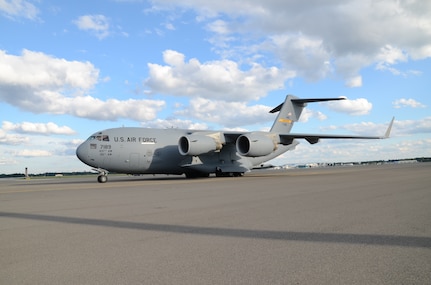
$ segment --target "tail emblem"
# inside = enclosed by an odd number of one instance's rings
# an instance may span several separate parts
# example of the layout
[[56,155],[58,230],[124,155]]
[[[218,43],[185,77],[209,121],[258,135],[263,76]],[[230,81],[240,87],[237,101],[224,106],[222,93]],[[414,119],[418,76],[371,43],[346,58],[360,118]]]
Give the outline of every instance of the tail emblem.
[[278,121],[282,123],[287,123],[291,124],[292,122],[292,120],[283,118],[280,118]]

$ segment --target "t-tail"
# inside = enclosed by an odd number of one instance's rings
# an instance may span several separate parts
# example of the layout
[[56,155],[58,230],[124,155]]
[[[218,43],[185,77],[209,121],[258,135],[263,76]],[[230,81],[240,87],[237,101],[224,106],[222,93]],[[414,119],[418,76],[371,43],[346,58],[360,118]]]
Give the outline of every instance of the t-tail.
[[291,95],[287,95],[284,103],[282,103],[270,111],[270,113],[274,113],[279,112],[279,113],[270,131],[276,133],[283,133],[285,134],[290,133],[294,123],[298,121],[303,110],[307,105],[307,103],[328,101],[343,100],[346,98],[321,98],[301,99],[295,96]]

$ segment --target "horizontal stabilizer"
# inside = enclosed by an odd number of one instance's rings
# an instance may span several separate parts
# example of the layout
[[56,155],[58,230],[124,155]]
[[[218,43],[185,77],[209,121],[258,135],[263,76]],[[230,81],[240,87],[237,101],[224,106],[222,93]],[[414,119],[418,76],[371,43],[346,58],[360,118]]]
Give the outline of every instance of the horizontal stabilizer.
[[[301,98],[291,99],[291,101],[292,103],[298,106],[305,107],[306,104],[309,103],[319,102],[332,101],[345,100],[345,98],[340,97],[338,98],[315,98],[299,99]],[[282,103],[270,111],[270,113],[275,113],[280,111],[284,104],[285,103]]]
[[292,102],[295,104],[299,105],[303,105],[307,103],[322,102],[329,101],[333,101],[344,100],[347,98],[339,97],[337,98],[318,98],[300,99],[301,98],[296,99],[292,99]]

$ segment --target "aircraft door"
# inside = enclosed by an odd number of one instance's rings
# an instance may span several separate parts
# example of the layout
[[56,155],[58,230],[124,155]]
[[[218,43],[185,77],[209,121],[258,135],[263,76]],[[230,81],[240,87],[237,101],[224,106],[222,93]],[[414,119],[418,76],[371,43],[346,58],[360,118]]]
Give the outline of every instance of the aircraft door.
[[145,151],[144,166],[145,169],[149,169],[153,160],[153,157],[154,153],[152,148],[150,148]]
[[151,162],[153,157],[153,153],[152,150],[148,149],[150,150],[147,150],[145,157],[146,155],[146,164],[148,164],[148,166]]
[[138,153],[131,153],[129,159],[129,166],[131,170],[139,170],[140,168],[140,154]]

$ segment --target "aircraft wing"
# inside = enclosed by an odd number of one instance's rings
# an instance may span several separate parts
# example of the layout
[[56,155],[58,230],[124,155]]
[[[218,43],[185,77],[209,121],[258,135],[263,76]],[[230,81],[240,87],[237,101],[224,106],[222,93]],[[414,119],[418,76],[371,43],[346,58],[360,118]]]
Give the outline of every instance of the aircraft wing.
[[392,127],[394,121],[393,117],[384,135],[382,136],[367,136],[345,135],[341,135],[319,134],[303,134],[297,133],[279,134],[280,138],[280,143],[286,145],[292,143],[293,139],[303,139],[307,140],[311,144],[315,144],[321,139],[384,139],[389,137]]
[[243,156],[255,157],[266,156],[270,154],[277,149],[277,144],[286,145],[293,145],[295,139],[304,139],[311,144],[317,143],[322,139],[381,139],[388,138],[395,118],[393,118],[383,136],[368,136],[346,135],[316,134],[290,133],[268,132],[241,132],[219,131],[215,132],[209,131],[193,131],[180,138],[178,144],[178,148],[181,154],[195,156],[213,151],[217,151],[222,149],[224,145],[235,145],[237,152]]
[[[385,139],[389,137],[395,117],[394,119],[393,117],[384,135],[382,136],[368,136],[346,135],[342,135],[320,134],[313,134],[297,133],[277,134],[280,138],[280,143],[284,145],[290,145],[294,139],[303,139],[307,140],[311,144],[315,144],[321,139]],[[237,132],[223,131],[222,134],[224,137],[226,143],[235,143],[238,138],[242,135],[249,133],[247,132]]]

